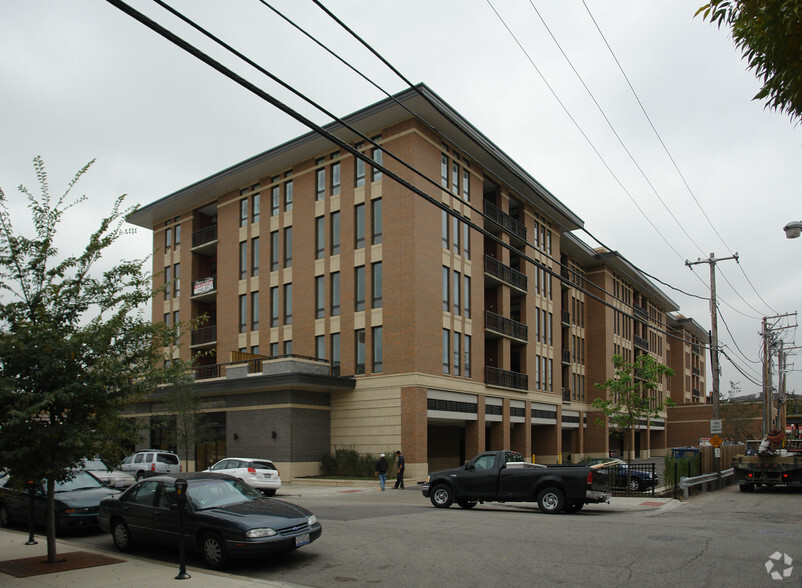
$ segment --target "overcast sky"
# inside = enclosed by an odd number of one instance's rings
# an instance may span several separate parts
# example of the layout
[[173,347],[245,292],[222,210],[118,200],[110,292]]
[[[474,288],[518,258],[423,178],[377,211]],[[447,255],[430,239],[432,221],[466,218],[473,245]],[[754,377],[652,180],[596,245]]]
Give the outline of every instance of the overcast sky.
[[[761,317],[798,311],[802,287],[802,239],[787,240],[781,227],[802,217],[800,202],[802,129],[752,99],[759,87],[726,32],[693,16],[702,0],[662,2],[651,0],[561,1],[487,0],[378,2],[329,0],[326,5],[412,81],[427,84],[583,219],[589,232],[643,270],[688,293],[709,297],[709,265],[685,267],[684,260],[740,254],[740,267],[728,260],[717,265],[720,343],[746,376],[722,356],[721,392],[737,381],[743,393],[759,391],[761,337]],[[63,230],[62,251],[72,252],[122,192],[131,204],[145,204],[303,133],[306,129],[102,0],[5,0],[0,11],[0,183],[14,210],[24,211],[15,186],[37,187],[31,161],[36,154],[45,157],[52,192],[59,195],[76,170],[93,157],[98,160],[76,191],[89,197]],[[255,0],[175,1],[171,4],[340,117],[386,97]],[[275,0],[276,7],[338,52],[391,94],[406,86],[309,0]],[[137,1],[131,4],[229,64],[236,63],[151,2]],[[684,313],[710,329],[709,303],[661,285]],[[113,252],[120,257],[143,257],[150,252],[150,233],[140,229]],[[259,75],[247,76],[319,123],[330,122]],[[660,136],[656,136],[592,19],[596,21]],[[788,379],[788,389],[802,391],[801,360]],[[606,116],[607,122],[551,36],[555,37]],[[524,54],[493,9],[497,10],[529,55]],[[785,341],[793,345],[795,329],[785,329]],[[586,233],[577,236],[596,247]]]

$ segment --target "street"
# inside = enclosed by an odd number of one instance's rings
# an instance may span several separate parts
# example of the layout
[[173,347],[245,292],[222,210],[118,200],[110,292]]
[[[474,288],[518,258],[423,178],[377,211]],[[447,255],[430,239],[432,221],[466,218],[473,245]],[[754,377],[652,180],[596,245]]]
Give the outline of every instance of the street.
[[[754,493],[741,493],[736,486],[651,510],[627,508],[641,500],[613,498],[610,505],[589,505],[577,515],[543,515],[534,504],[482,504],[471,510],[433,508],[417,488],[380,492],[371,489],[346,491],[300,487],[287,484],[278,497],[308,507],[323,522],[323,535],[317,542],[269,560],[234,562],[229,574],[309,586],[372,586],[386,584],[413,586],[456,584],[463,586],[487,586],[502,583],[507,586],[557,585],[574,586],[720,586],[802,586],[802,492],[784,489],[762,489]],[[110,536],[95,532],[64,538],[78,545],[115,552]],[[175,561],[175,555],[156,547],[139,549],[134,555],[166,562]],[[788,567],[783,557],[769,558],[776,553],[789,556],[795,562],[790,577],[774,581],[768,571],[780,574]],[[195,553],[188,558],[189,566],[204,567]]]

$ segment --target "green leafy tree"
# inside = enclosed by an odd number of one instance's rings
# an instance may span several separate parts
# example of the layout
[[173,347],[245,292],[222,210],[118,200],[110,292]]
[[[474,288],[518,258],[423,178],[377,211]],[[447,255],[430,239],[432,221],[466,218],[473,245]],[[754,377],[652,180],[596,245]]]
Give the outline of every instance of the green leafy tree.
[[41,193],[37,197],[21,184],[18,189],[30,212],[31,236],[25,236],[14,229],[9,199],[0,189],[0,407],[0,463],[12,477],[47,481],[47,546],[49,563],[56,562],[54,503],[55,482],[69,480],[82,459],[97,455],[112,466],[120,462],[123,441],[135,438],[133,422],[120,417],[121,410],[133,400],[172,378],[172,369],[161,369],[165,364],[163,350],[172,342],[174,331],[144,319],[140,308],[152,298],[151,278],[143,269],[145,260],[117,261],[112,268],[102,272],[92,272],[104,252],[127,232],[123,225],[128,210],[123,208],[124,196],[118,197],[96,231],[88,235],[83,251],[76,255],[61,255],[56,245],[56,234],[68,211],[87,200],[85,196],[72,199],[70,191],[94,162],[87,164],[78,171],[61,197],[51,199],[44,162],[38,156],[33,162]]
[[[204,418],[204,414],[201,410],[201,400],[193,389],[191,375],[188,370],[184,376],[173,385],[168,388],[164,397],[164,410],[170,416],[171,424],[168,437],[170,442],[183,457],[185,462],[184,471],[188,471],[188,463],[190,455],[194,455],[196,444],[211,441],[213,426]],[[195,465],[197,470],[204,469],[199,467],[200,463]]]
[[754,100],[765,100],[768,107],[786,113],[798,123],[802,118],[802,0],[712,0],[700,8],[696,14],[702,14],[704,19],[717,24],[720,29],[724,25],[729,27],[736,46],[742,53],[748,64],[762,84],[760,91],[754,96]]
[[[656,393],[660,382],[663,376],[673,376],[673,370],[659,363],[651,355],[640,355],[631,363],[625,361],[621,355],[614,355],[612,360],[614,367],[614,376],[603,383],[595,383],[596,388],[607,391],[607,396],[594,399],[593,406],[605,416],[596,420],[597,425],[623,432],[629,462],[634,448],[631,446],[632,432],[645,420],[657,417],[666,406]],[[666,404],[673,404],[670,398],[666,398]]]

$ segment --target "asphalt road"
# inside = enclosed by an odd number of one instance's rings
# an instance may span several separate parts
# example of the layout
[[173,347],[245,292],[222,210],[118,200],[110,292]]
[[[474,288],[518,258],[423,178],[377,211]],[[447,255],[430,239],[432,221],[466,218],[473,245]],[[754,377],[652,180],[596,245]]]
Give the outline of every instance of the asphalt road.
[[[418,489],[346,492],[294,489],[286,485],[280,497],[311,509],[323,523],[324,533],[318,541],[293,552],[261,561],[236,562],[229,573],[281,582],[289,585],[361,587],[392,584],[398,586],[638,586],[729,586],[802,586],[802,492],[782,488],[741,494],[735,486],[656,510],[631,510],[616,507],[616,497],[610,505],[588,505],[579,514],[544,515],[533,505],[480,505],[472,510],[433,508]],[[79,544],[115,551],[110,536],[92,532],[67,538]],[[136,555],[163,561],[176,561],[169,548],[140,549]],[[774,581],[765,567],[780,574],[788,568],[783,553],[793,559],[790,577]],[[204,567],[198,556],[189,556],[188,566]],[[769,559],[775,553],[781,554],[779,561]]]

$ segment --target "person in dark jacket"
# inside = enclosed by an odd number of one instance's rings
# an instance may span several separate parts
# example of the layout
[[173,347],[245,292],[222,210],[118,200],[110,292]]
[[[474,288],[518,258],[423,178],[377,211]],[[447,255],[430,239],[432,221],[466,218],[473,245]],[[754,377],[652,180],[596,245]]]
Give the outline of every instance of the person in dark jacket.
[[404,489],[404,483],[405,461],[403,456],[400,451],[396,451],[397,475],[395,484],[393,489]]
[[389,465],[384,453],[382,453],[379,459],[376,464],[376,472],[378,473],[380,482],[380,490],[383,491],[385,490],[386,477]]

